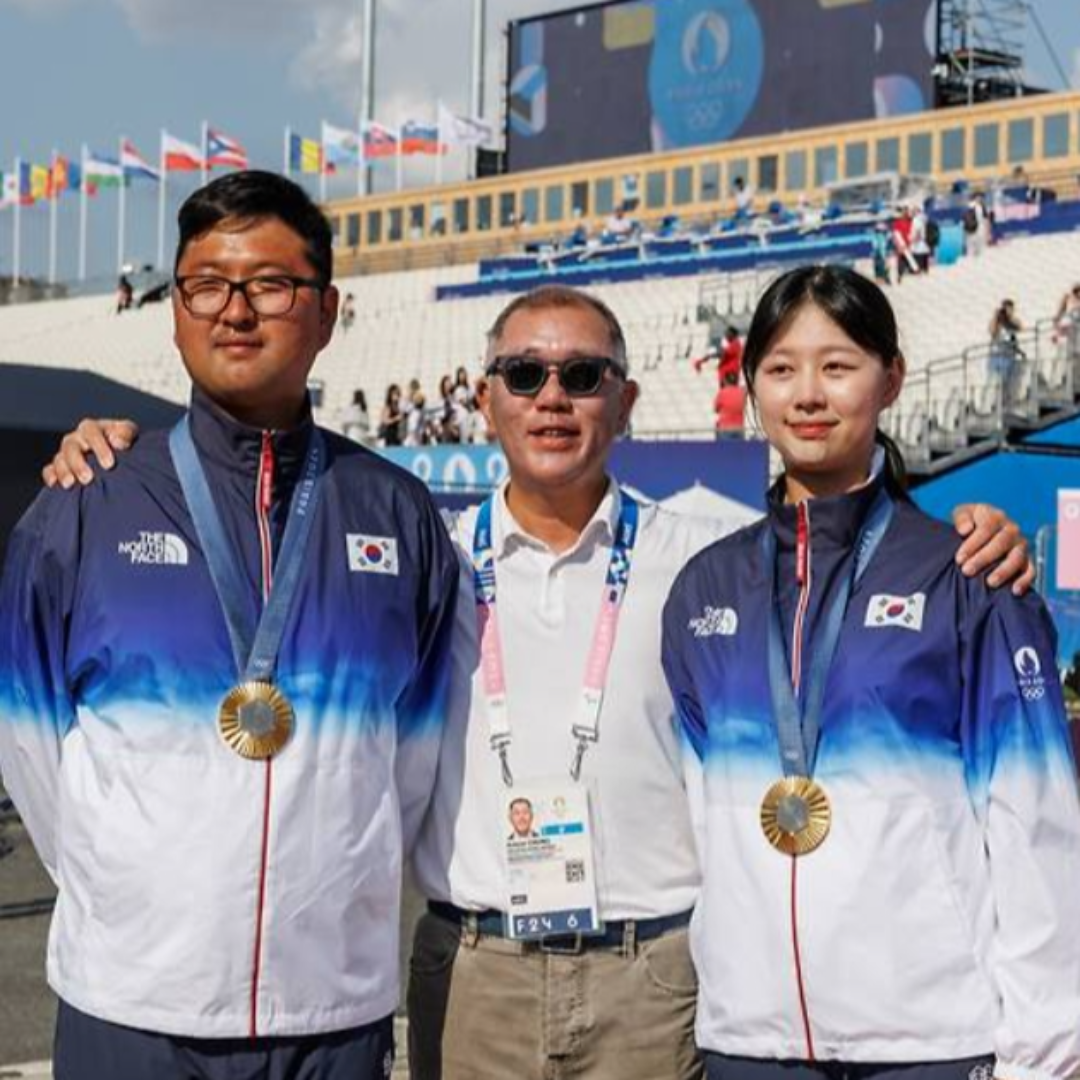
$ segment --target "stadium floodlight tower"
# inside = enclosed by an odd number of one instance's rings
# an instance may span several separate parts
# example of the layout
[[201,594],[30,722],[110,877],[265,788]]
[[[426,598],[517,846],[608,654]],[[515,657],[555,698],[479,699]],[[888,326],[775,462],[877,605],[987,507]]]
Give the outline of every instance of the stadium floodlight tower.
[[1029,6],[1025,0],[938,0],[937,39],[937,56],[935,68],[936,105],[940,107],[975,104],[1038,92],[1024,83],[1023,49]]

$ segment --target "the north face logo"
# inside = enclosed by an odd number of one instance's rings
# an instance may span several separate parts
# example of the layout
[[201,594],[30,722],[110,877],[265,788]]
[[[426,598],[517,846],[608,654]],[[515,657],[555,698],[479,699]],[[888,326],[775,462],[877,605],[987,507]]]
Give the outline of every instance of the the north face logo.
[[172,533],[149,531],[141,531],[137,539],[120,543],[117,550],[120,555],[129,559],[132,565],[163,565],[186,566],[189,561],[188,545],[179,537]]
[[733,636],[738,630],[738,616],[735,610],[731,608],[717,608],[706,606],[702,615],[689,620],[688,627],[697,639],[717,635],[724,636]]

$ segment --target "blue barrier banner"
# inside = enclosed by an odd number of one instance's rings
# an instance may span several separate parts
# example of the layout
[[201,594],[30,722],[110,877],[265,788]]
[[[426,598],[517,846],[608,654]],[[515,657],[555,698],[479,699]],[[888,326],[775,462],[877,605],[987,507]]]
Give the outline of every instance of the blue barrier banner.
[[[768,471],[767,445],[760,441],[662,441],[622,440],[613,449],[610,471],[624,483],[657,502],[697,484],[756,510],[763,510]],[[416,448],[386,448],[378,452],[424,481],[436,496],[450,496],[454,504],[480,501],[507,476],[506,460],[499,446],[459,446],[442,445]]]
[[994,455],[953,471],[942,477],[922,485],[913,492],[914,501],[925,511],[942,520],[949,520],[953,507],[966,502],[989,502],[1005,511],[1016,521],[1036,552],[1040,569],[1038,586],[1053,616],[1059,635],[1058,660],[1064,671],[1075,667],[1080,649],[1080,591],[1059,588],[1056,572],[1056,536],[1059,489],[1080,489],[1080,454],[1064,456],[1018,452]]

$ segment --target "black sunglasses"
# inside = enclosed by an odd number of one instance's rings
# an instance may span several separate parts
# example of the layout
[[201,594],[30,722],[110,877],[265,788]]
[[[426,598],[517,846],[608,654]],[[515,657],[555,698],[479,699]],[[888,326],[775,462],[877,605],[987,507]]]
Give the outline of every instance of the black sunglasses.
[[597,394],[603,384],[605,372],[609,369],[619,377],[624,378],[626,374],[617,362],[607,357],[577,357],[561,362],[554,362],[528,356],[497,357],[486,369],[487,376],[500,375],[510,393],[520,396],[536,396],[546,383],[550,372],[555,371],[561,388],[571,397],[585,397]]

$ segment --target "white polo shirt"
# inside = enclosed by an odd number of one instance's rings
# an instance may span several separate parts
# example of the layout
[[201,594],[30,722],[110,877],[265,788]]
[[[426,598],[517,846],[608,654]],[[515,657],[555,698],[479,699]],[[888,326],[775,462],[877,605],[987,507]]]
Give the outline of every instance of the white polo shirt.
[[[674,708],[660,662],[662,608],[676,574],[693,554],[733,529],[724,523],[677,516],[651,505],[643,505],[600,718],[598,742],[585,754],[581,780],[591,786],[601,916],[606,920],[651,918],[685,911],[693,907],[700,884],[685,788]],[[553,777],[568,781],[575,745],[570,728],[577,711],[621,503],[614,482],[573,548],[559,554],[521,529],[506,506],[504,486],[496,496],[491,530],[496,563],[497,603],[511,731],[510,763],[516,782]],[[417,882],[425,896],[470,909],[504,909],[505,790],[497,754],[490,747],[487,713],[480,675],[476,608],[471,563],[477,507],[458,516],[450,531],[463,559],[455,638],[452,713],[445,728],[434,796],[412,857]]]

